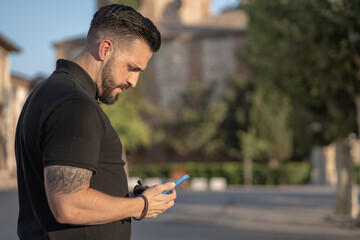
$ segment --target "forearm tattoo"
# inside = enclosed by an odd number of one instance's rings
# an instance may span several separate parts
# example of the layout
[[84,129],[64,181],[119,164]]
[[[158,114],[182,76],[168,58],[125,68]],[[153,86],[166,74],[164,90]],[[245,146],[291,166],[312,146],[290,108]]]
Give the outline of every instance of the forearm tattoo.
[[51,166],[47,169],[45,177],[48,185],[47,187],[49,192],[57,193],[61,193],[68,194],[80,191],[84,187],[89,185],[92,174],[90,170],[79,168],[67,166]]

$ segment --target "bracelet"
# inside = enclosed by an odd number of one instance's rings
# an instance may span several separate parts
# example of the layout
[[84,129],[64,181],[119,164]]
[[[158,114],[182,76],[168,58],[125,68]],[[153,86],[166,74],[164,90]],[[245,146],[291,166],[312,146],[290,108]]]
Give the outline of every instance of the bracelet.
[[143,195],[142,194],[138,196],[142,197],[140,198],[144,198],[143,199],[145,203],[145,205],[141,215],[139,218],[134,218],[136,217],[132,218],[137,221],[139,221],[143,219],[147,215],[148,209],[148,202],[147,198]]

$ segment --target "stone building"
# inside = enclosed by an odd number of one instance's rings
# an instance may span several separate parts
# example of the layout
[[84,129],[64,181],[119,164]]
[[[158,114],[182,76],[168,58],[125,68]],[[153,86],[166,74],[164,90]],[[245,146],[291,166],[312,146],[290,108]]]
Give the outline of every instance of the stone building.
[[16,174],[16,165],[14,151],[14,139],[16,126],[18,117],[28,94],[31,84],[31,82],[19,76],[12,76],[10,72],[10,52],[19,52],[19,49],[14,44],[7,40],[4,36],[0,36],[0,111],[0,188],[13,186],[17,183],[14,181]]
[[[216,85],[216,96],[222,95],[228,79],[232,76],[243,73],[245,69],[241,65],[235,56],[235,52],[242,48],[245,42],[246,35],[247,17],[243,12],[237,9],[225,11],[218,15],[211,15],[211,0],[147,0],[140,2],[139,12],[153,21],[158,27],[162,35],[162,46],[158,53],[154,54],[144,74],[145,80],[145,91],[148,97],[158,106],[164,108],[171,108],[180,104],[179,96],[192,81],[202,81]],[[79,54],[83,47],[85,41],[85,37],[55,43],[57,58],[72,59]],[[98,7],[115,2],[110,0],[98,0]]]
[[10,151],[9,156],[11,163],[11,169],[15,168],[15,150],[14,146],[15,138],[15,133],[18,119],[21,112],[23,106],[28,96],[30,91],[32,90],[34,85],[34,81],[31,81],[21,76],[16,74],[12,74],[11,77],[12,92],[10,97],[11,105],[11,109],[9,117],[11,124],[11,135],[9,139],[10,145]]

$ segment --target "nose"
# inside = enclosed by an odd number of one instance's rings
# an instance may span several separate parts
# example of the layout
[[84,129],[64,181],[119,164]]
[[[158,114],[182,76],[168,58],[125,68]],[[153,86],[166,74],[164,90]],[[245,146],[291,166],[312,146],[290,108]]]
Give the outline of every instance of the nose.
[[139,76],[139,73],[135,73],[130,77],[128,78],[127,83],[131,86],[129,87],[135,88],[137,84]]

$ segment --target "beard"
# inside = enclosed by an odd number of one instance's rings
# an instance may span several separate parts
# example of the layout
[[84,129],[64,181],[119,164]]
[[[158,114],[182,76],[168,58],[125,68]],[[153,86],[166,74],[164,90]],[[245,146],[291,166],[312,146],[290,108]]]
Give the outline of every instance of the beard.
[[125,83],[124,83],[117,85],[114,79],[113,72],[113,56],[106,64],[103,69],[102,71],[102,75],[101,80],[98,96],[100,102],[105,104],[110,105],[114,103],[118,100],[119,94],[112,95],[113,90],[117,88],[120,88],[125,89],[129,88],[129,84]]

